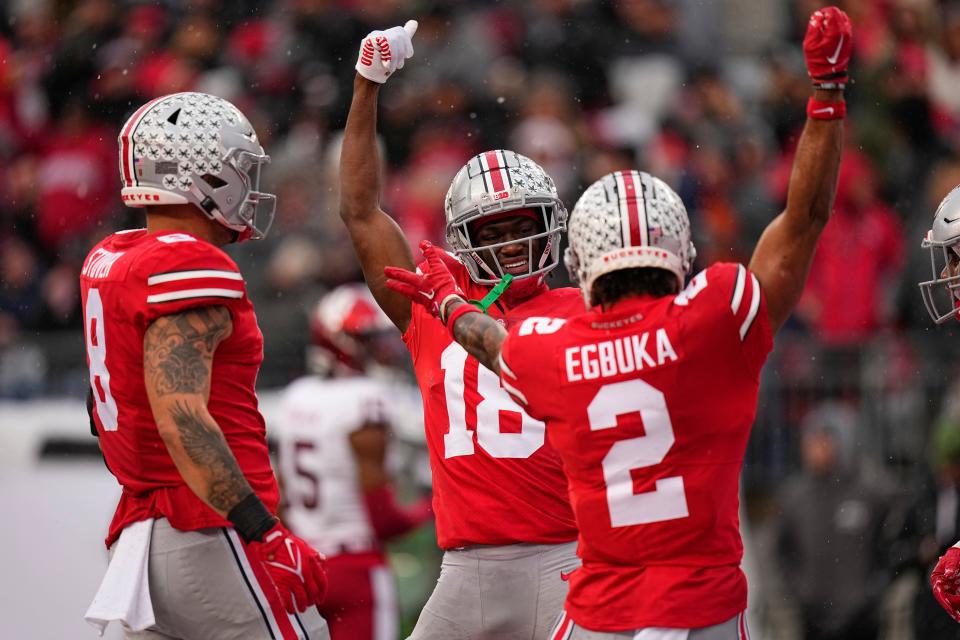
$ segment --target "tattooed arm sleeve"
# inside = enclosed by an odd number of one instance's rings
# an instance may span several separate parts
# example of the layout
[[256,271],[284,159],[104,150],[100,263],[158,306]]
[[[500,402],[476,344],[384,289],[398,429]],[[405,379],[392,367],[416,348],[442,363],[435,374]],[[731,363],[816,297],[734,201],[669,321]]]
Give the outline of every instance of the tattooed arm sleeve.
[[[500,374],[499,358],[502,344],[507,335],[506,329],[498,322],[489,316],[479,313],[466,313],[455,320],[453,331],[454,338],[468,353],[476,358],[481,364],[495,373]],[[459,305],[467,303],[459,302],[452,302],[447,313],[452,313]]]
[[239,501],[253,493],[218,425],[208,411],[207,402],[209,397],[213,356],[218,345],[232,333],[231,313],[223,306],[194,308],[178,314],[159,317],[149,326],[144,336],[144,377],[151,408],[160,434],[182,477],[194,493],[220,515],[225,516]]

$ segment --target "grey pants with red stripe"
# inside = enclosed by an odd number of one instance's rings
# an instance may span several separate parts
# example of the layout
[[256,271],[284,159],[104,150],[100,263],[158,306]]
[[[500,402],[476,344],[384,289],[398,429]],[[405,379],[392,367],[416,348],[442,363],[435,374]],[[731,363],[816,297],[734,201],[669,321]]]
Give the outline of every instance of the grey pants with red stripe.
[[661,628],[647,628],[628,631],[611,632],[591,631],[578,626],[563,612],[548,638],[552,640],[750,640],[745,614],[741,613],[727,621],[713,626],[689,629]]
[[138,632],[125,630],[125,638],[132,640],[330,640],[327,625],[315,607],[295,615],[287,614],[275,596],[268,597],[269,590],[273,588],[263,571],[252,566],[241,541],[236,532],[228,528],[213,528],[187,532],[174,529],[166,519],[158,519],[153,526],[149,563],[149,582],[156,623],[152,628]]

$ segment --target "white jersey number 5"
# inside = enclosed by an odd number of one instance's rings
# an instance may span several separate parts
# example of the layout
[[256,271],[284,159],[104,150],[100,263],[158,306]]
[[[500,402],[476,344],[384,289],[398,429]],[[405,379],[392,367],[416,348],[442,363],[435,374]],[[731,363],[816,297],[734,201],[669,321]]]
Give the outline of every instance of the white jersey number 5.
[[[497,375],[482,366],[472,363],[478,367],[476,386],[469,394],[473,397],[480,396],[475,405],[476,442],[493,458],[527,458],[544,445],[545,424],[528,416],[508,395],[501,387]],[[444,389],[450,430],[444,436],[444,458],[475,454],[474,432],[467,424],[468,409],[465,391],[465,378],[468,354],[458,343],[452,343],[442,352],[440,360],[444,375]],[[520,423],[519,432],[512,433],[500,431],[503,413],[513,414]]]
[[118,427],[118,408],[110,390],[110,374],[106,365],[106,346],[103,303],[98,288],[91,288],[88,292],[85,308],[85,335],[90,374],[90,383],[96,411],[105,431],[115,431]]
[[589,423],[591,431],[616,428],[618,416],[639,412],[645,429],[645,435],[619,441],[612,445],[602,463],[612,527],[621,527],[683,518],[689,515],[682,477],[678,476],[657,479],[653,491],[635,493],[631,470],[657,465],[663,461],[675,441],[672,424],[663,393],[641,380],[636,379],[602,386],[587,408]]

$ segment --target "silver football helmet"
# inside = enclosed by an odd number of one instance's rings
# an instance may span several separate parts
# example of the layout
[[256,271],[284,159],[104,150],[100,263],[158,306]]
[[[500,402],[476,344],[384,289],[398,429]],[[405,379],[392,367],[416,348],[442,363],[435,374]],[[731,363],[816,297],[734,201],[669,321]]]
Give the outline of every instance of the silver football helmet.
[[[506,272],[496,256],[496,250],[508,244],[520,242],[527,244],[527,274],[517,275],[514,279],[541,277],[556,267],[559,262],[559,237],[566,225],[567,213],[552,180],[540,166],[529,158],[508,150],[492,150],[477,155],[461,168],[454,178],[445,198],[446,238],[454,253],[465,266],[474,282],[482,284],[497,284]],[[537,210],[542,218],[542,231],[525,238],[482,247],[474,246],[472,231],[478,221],[524,208]],[[542,252],[535,256],[540,239],[544,239]],[[486,251],[490,257],[489,264],[480,257]]]
[[262,238],[267,234],[275,213],[276,199],[274,195],[259,191],[261,167],[269,161],[249,121],[234,105],[224,99],[203,93],[185,92],[160,97],[141,106],[125,123],[119,136],[119,165],[123,185],[121,196],[126,205],[134,207],[191,203],[206,216],[239,234],[237,241]]
[[930,250],[932,279],[919,283],[921,294],[927,310],[934,322],[940,324],[957,315],[957,311],[960,306],[960,187],[956,187],[946,196],[937,208],[931,228],[921,243],[921,247]]
[[647,173],[631,170],[607,174],[595,182],[581,195],[570,216],[569,245],[565,254],[565,262],[572,280],[580,285],[586,303],[590,307],[592,287],[598,277],[610,272],[630,268],[650,267],[666,269],[676,275],[681,290],[696,258],[696,250],[692,242],[688,215],[681,199],[665,182]]

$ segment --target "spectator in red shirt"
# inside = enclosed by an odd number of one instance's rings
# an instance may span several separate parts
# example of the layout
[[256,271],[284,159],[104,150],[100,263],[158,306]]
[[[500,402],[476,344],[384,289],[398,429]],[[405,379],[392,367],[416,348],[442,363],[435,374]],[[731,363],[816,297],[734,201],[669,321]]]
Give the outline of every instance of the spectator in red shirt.
[[886,326],[890,319],[897,278],[904,260],[901,223],[889,206],[876,196],[876,178],[867,158],[858,152],[848,151],[843,155],[834,212],[822,235],[798,311],[827,346],[836,347],[854,346],[871,337]]
[[114,155],[115,133],[90,118],[82,98],[76,97],[65,105],[57,127],[45,144],[39,160],[38,183],[37,232],[45,250],[52,255],[57,254],[71,238],[83,235],[105,220],[113,210],[116,164]]

